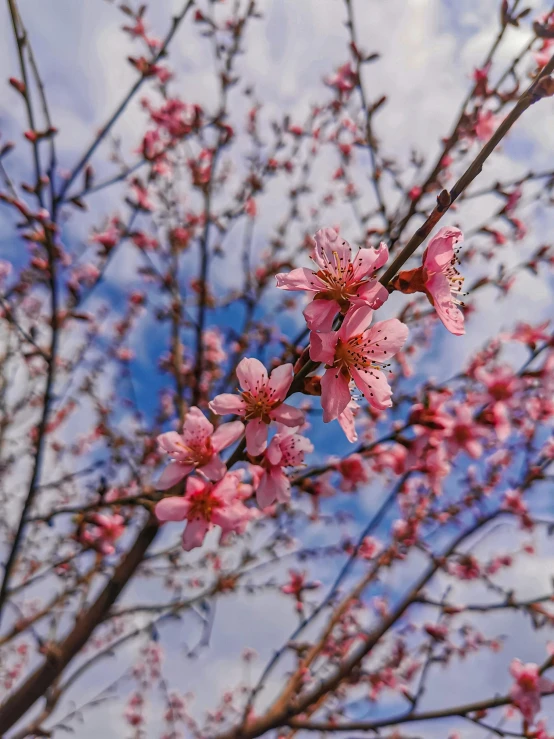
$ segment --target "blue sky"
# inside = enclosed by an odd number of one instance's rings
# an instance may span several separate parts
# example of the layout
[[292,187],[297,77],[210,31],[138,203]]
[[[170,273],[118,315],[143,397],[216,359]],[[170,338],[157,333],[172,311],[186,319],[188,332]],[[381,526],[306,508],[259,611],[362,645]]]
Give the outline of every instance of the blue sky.
[[[457,113],[459,101],[467,90],[472,70],[481,60],[496,30],[497,3],[474,0],[353,0],[363,45],[384,55],[381,61],[368,67],[364,80],[371,100],[387,93],[390,105],[376,120],[376,130],[385,150],[405,162],[413,146],[432,158]],[[119,30],[123,16],[106,0],[21,0],[20,5],[42,71],[59,134],[60,163],[70,168],[135,77],[125,59],[135,48]],[[321,97],[321,78],[347,59],[343,5],[333,0],[262,0],[264,17],[248,35],[248,52],[239,62],[246,79],[253,82],[270,119],[288,110],[294,122],[301,122],[311,103]],[[240,651],[247,643],[260,652],[259,666],[275,644],[289,633],[296,623],[291,605],[268,595],[252,606],[246,599],[231,598],[219,607],[210,650],[191,663],[169,656],[167,677],[182,690],[196,687],[198,710],[213,705],[211,698],[241,674]],[[416,377],[446,378],[455,372],[470,352],[508,324],[506,318],[514,309],[523,321],[552,313],[549,286],[525,276],[508,302],[500,303],[492,291],[485,291],[477,301],[480,313],[469,322],[466,336],[457,340],[438,326],[432,350],[418,362]],[[483,182],[510,177],[531,167],[554,167],[552,140],[554,108],[549,101],[538,114],[533,109],[483,174]],[[179,80],[175,91],[185,99],[210,106],[214,99],[213,71],[206,44],[186,22],[174,43],[172,63]],[[166,341],[152,321],[144,321],[132,344],[138,359],[132,366],[142,409],[153,412],[157,393],[168,380],[154,368]],[[134,249],[126,246],[111,264],[106,285],[97,291],[90,305],[106,299],[117,313],[130,283],[142,284],[133,274],[140,261]],[[72,218],[61,236],[67,243],[84,241],[92,225],[100,226],[106,217],[127,211],[118,201],[121,187],[91,197],[89,214]],[[260,200],[254,240],[258,254],[287,206],[283,196],[288,185],[271,187]],[[3,138],[20,139],[21,110],[15,93],[7,84],[0,89],[0,129]],[[214,287],[222,292],[238,284],[240,269],[233,244],[241,238],[238,228],[229,240],[224,259],[213,264]],[[354,515],[353,532],[360,529],[378,501],[378,492],[371,486],[357,498],[342,496],[334,504]],[[135,103],[116,127],[129,162],[133,161],[144,117]],[[337,424],[324,427],[314,420],[313,439],[320,453],[344,453],[348,447]],[[493,677],[502,675],[501,687],[507,686],[503,656],[500,665],[470,664],[473,677],[459,692],[483,691]],[[13,219],[2,209],[0,213],[0,254],[18,263],[24,246],[13,238]],[[0,6],[0,22],[0,68],[17,75],[14,49],[8,31],[7,7]],[[347,206],[340,205],[325,212],[325,225],[340,223],[344,236],[355,244],[359,230]],[[490,199],[485,203],[469,202],[447,222],[478,223],[496,206]],[[116,708],[106,708],[81,731],[84,738],[108,731],[121,720]],[[154,4],[147,17],[157,35],[165,33],[169,15],[182,3],[164,0]],[[551,549],[545,544],[544,571],[526,572],[524,562],[517,571],[523,586],[543,583],[551,566]],[[100,667],[76,689],[73,698],[81,700],[103,685],[105,667]],[[499,57],[506,60],[527,42],[526,30],[512,31]],[[279,327],[291,337],[303,325],[300,311],[277,317]],[[22,142],[10,162],[20,179],[28,177],[26,144]],[[320,193],[336,162],[325,155],[312,180]],[[530,237],[535,245],[553,226],[550,214],[535,219]],[[187,639],[186,629],[179,623],[163,631],[166,645]],[[222,328],[237,319],[235,312],[209,315],[209,324]],[[525,637],[522,656],[530,660],[541,651],[537,640]],[[94,160],[99,176],[110,173],[104,145]],[[146,586],[131,589],[126,599],[153,597]],[[447,678],[440,677],[435,698],[449,695]],[[269,291],[265,308],[270,312],[282,295]],[[335,571],[326,566],[315,574],[327,583]],[[366,198],[372,197],[362,170],[358,177]],[[501,623],[505,631],[518,628],[516,617]],[[392,315],[398,304],[390,300],[381,317]],[[196,270],[194,254],[182,271]],[[518,262],[518,245],[505,258]],[[117,664],[124,665],[130,656],[126,652]]]

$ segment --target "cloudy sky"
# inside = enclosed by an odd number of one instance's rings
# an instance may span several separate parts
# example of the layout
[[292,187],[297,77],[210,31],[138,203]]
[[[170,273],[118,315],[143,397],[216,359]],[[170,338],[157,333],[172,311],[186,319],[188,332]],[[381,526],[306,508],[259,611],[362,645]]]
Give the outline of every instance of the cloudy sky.
[[[481,63],[497,31],[498,2],[491,0],[353,0],[359,40],[365,50],[382,54],[380,61],[366,67],[364,82],[371,101],[387,94],[388,105],[375,121],[375,131],[386,153],[405,163],[414,147],[432,160],[458,112],[459,105],[469,87],[473,69]],[[95,130],[108,118],[137,76],[126,60],[137,48],[120,29],[122,16],[108,0],[20,0],[19,7],[38,59],[57,129],[61,165],[69,168],[92,140]],[[289,112],[293,122],[301,122],[322,94],[322,78],[347,60],[344,4],[338,0],[259,0],[264,17],[252,24],[247,33],[246,51],[237,64],[245,82],[252,83],[269,119]],[[182,659],[179,649],[168,658],[165,675],[169,685],[195,692],[197,711],[214,706],[213,698],[245,676],[239,653],[248,645],[260,654],[253,670],[264,664],[274,647],[286,639],[296,623],[294,611],[269,596],[250,600],[228,598],[218,611],[209,649],[193,662]],[[462,339],[444,338],[423,370],[437,377],[449,377],[461,357],[505,326],[510,306],[522,320],[534,320],[551,312],[550,287],[526,276],[517,284],[510,303],[499,305],[495,294],[485,291],[477,304],[486,320],[468,321],[468,332]],[[515,177],[531,168],[554,168],[554,104],[549,102],[530,111],[484,173],[482,183]],[[213,110],[217,97],[209,44],[187,20],[174,39],[169,62],[176,75],[175,94]],[[505,670],[513,651],[489,663],[480,660],[465,666],[472,678],[459,683],[456,676],[435,678],[430,705],[442,706],[456,690],[457,700],[482,698],[493,681],[503,692],[510,684]],[[21,141],[22,113],[16,93],[6,84],[0,86],[0,138]],[[545,541],[540,565],[527,570],[523,562],[516,571],[524,597],[548,588],[554,557]],[[120,706],[107,704],[101,711],[92,712],[78,736],[123,736]],[[89,215],[67,227],[71,238],[84,239],[88,228],[114,212],[118,189],[92,197]],[[136,100],[115,128],[129,162],[133,161],[145,120]],[[19,74],[6,4],[0,4],[0,69],[5,77]],[[164,36],[171,14],[181,10],[182,0],[154,0],[146,17],[153,35]],[[260,201],[259,249],[279,207],[286,212],[282,192],[272,193]],[[498,206],[493,197],[464,207],[451,221],[468,225],[481,221]],[[530,36],[527,27],[510,30],[498,56],[498,69],[524,47]],[[68,696],[79,703],[94,695],[106,682],[105,666],[101,665]],[[0,210],[0,254],[17,261],[12,219]],[[113,264],[107,282],[124,289],[135,255],[125,252]],[[354,239],[358,228],[348,209],[339,207],[328,213],[328,224],[340,222],[343,234]],[[542,658],[541,640],[527,635],[516,651],[526,661]],[[214,279],[225,288],[233,284],[236,265],[230,252]],[[184,623],[168,627],[164,633],[165,645],[188,642]],[[499,616],[491,632],[516,633],[519,629],[518,617]],[[545,215],[531,229],[533,244],[540,243],[554,223]],[[94,161],[98,173],[109,175],[108,148],[102,147]],[[123,672],[129,652],[108,669]],[[21,179],[27,175],[25,156],[16,161]],[[374,508],[374,498],[364,499],[361,510],[366,514]],[[425,737],[444,736],[437,727],[425,727]],[[530,2],[536,15],[547,3]],[[135,349],[140,353],[144,337],[137,337]],[[321,572],[321,579],[328,583],[333,573]],[[514,255],[504,254],[507,261],[519,259],[514,246]],[[477,736],[469,728],[462,737]]]

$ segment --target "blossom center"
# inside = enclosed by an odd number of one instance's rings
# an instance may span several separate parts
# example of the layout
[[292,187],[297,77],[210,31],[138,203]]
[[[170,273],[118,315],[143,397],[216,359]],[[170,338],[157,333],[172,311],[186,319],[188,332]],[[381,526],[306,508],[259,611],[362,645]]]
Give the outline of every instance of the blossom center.
[[210,522],[214,511],[222,506],[222,502],[217,497],[212,495],[212,489],[208,489],[198,493],[191,499],[191,505],[187,517],[189,520],[200,519]]
[[346,370],[350,367],[360,370],[377,367],[368,355],[371,342],[363,339],[363,336],[358,336],[346,342],[338,341],[335,353],[335,365],[341,368],[341,370]]
[[250,420],[257,418],[261,418],[264,422],[269,424],[271,419],[269,415],[272,410],[280,404],[280,400],[274,398],[274,391],[264,388],[259,390],[256,394],[246,391],[241,394],[246,406],[245,420]]

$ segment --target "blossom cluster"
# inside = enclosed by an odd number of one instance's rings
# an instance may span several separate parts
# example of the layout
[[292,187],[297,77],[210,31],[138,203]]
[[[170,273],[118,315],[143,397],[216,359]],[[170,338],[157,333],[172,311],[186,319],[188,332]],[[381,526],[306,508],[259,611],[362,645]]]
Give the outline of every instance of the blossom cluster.
[[[236,369],[240,392],[219,394],[209,402],[209,409],[218,416],[234,415],[241,419],[222,424],[216,429],[197,406],[189,408],[181,432],[171,431],[158,436],[159,447],[172,458],[157,484],[158,491],[169,490],[187,478],[183,496],[165,497],[157,503],[155,511],[159,521],[188,521],[183,536],[183,547],[187,550],[201,545],[207,532],[215,525],[221,528],[223,540],[231,532],[241,533],[251,519],[257,516],[256,509],[245,503],[255,493],[260,508],[269,509],[275,502],[286,503],[290,497],[291,484],[285,468],[298,467],[304,463],[304,455],[313,451],[313,444],[298,432],[305,424],[304,411],[285,402],[293,390],[294,368],[290,362],[277,366],[269,373],[258,358],[242,358]],[[276,275],[277,287],[283,290],[308,292],[313,298],[303,313],[310,333],[309,356],[315,365],[324,364],[325,370],[319,382],[324,423],[338,419],[350,441],[355,439],[352,390],[355,385],[375,412],[383,411],[392,405],[392,391],[384,371],[390,361],[403,347],[408,335],[408,327],[395,317],[373,323],[373,315],[389,298],[389,290],[375,278],[375,274],[388,260],[388,248],[383,242],[376,248],[361,248],[354,255],[351,247],[334,228],[324,228],[315,233],[314,269],[300,268]],[[442,228],[430,242],[424,254],[422,267],[398,275],[394,288],[405,293],[421,291],[426,294],[446,328],[455,334],[463,333],[463,315],[455,304],[451,290],[458,291],[462,279],[455,268],[455,247],[463,237],[456,228]],[[219,453],[240,439],[244,433],[251,483],[244,482],[245,470],[229,472]],[[269,429],[275,423],[275,433],[269,441]]]

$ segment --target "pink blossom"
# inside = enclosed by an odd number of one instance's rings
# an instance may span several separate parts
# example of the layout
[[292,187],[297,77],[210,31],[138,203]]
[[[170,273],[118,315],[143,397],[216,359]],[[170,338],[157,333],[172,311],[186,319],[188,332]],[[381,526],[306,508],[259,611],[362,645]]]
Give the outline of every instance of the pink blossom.
[[459,450],[464,451],[474,459],[478,459],[483,453],[483,447],[480,440],[484,435],[484,431],[475,423],[471,409],[465,405],[458,405],[455,409],[455,419],[453,424],[449,430],[447,438],[447,447],[454,453]]
[[322,585],[319,581],[307,582],[306,577],[307,573],[305,571],[301,572],[294,570],[289,570],[289,574],[290,578],[289,582],[281,587],[281,591],[285,594],[293,595],[296,599],[296,607],[298,611],[302,611],[304,607],[303,600],[303,593],[307,590],[313,590],[318,588]]
[[217,396],[209,404],[211,410],[218,415],[234,414],[244,417],[247,422],[246,431],[246,447],[249,454],[256,456],[262,453],[267,447],[268,426],[272,420],[279,422],[289,427],[299,427],[305,422],[303,412],[283,402],[292,383],[293,377],[293,365],[289,363],[275,368],[269,378],[265,366],[256,358],[243,358],[237,367],[236,372],[242,391],[239,395],[225,393]]
[[343,412],[339,414],[338,419],[337,419],[348,441],[352,443],[357,442],[358,436],[355,426],[355,414],[359,406],[355,400],[351,399],[349,403]]
[[357,83],[358,79],[358,76],[356,72],[352,67],[352,65],[348,62],[338,68],[337,72],[332,76],[326,79],[325,83],[331,87],[333,87],[341,94],[351,91]]
[[188,521],[182,536],[182,546],[185,551],[201,546],[207,533],[215,525],[219,526],[222,532],[220,541],[231,532],[243,533],[249,520],[254,517],[255,511],[246,507],[243,502],[244,495],[240,488],[243,475],[241,471],[227,473],[220,481],[215,484],[198,477],[191,476],[187,478],[185,494],[181,497],[167,497],[157,503],[155,513],[159,521]]
[[263,471],[256,486],[256,495],[258,503],[263,510],[277,501],[284,504],[290,497],[290,481],[283,469],[285,467],[298,467],[304,463],[304,454],[313,452],[313,444],[306,438],[292,430],[284,429],[274,436],[265,452],[262,467]]
[[479,110],[476,122],[474,128],[475,134],[480,141],[487,141],[492,135],[496,128],[496,116],[489,110],[485,111]]
[[542,40],[542,45],[538,52],[535,52],[533,55],[536,63],[538,67],[542,67],[546,65],[550,59],[552,55],[552,48],[554,44],[554,39],[548,39],[546,38]]
[[452,227],[444,227],[431,239],[423,255],[423,261],[425,289],[440,319],[448,330],[455,335],[461,335],[465,333],[463,315],[457,306],[458,301],[452,296],[460,291],[463,280],[454,266],[456,259],[454,251],[454,247],[463,240],[463,234],[459,229]]
[[337,469],[340,473],[342,477],[340,486],[342,491],[354,491],[360,483],[366,483],[369,479],[369,475],[367,465],[362,456],[358,453],[354,453],[344,459],[337,465]]
[[120,233],[117,220],[113,220],[110,225],[105,231],[96,233],[89,238],[92,243],[98,243],[103,246],[107,250],[111,250],[117,245],[120,239]]
[[158,442],[161,450],[169,454],[172,460],[165,469],[157,485],[157,489],[166,490],[176,484],[195,469],[202,473],[209,479],[215,481],[219,480],[225,475],[226,467],[218,453],[235,442],[243,434],[244,426],[242,422],[238,421],[222,424],[214,433],[214,427],[198,407],[192,406],[186,416],[183,425],[182,434],[172,431],[159,435]]
[[507,199],[505,204],[504,209],[506,213],[512,213],[515,209],[521,198],[523,194],[521,187],[517,186],[510,194],[506,194]]
[[314,293],[314,299],[304,311],[307,324],[311,330],[328,331],[332,329],[334,319],[338,312],[345,314],[352,305],[365,305],[375,308],[380,307],[388,297],[388,292],[378,281],[371,277],[374,271],[384,265],[388,258],[388,247],[382,242],[378,249],[362,248],[353,258],[351,246],[339,236],[338,232],[332,228],[319,229],[314,238],[316,243],[313,259],[318,268],[317,272],[306,268],[297,268],[288,273],[276,274],[277,286],[282,289],[296,291],[303,290]]
[[552,690],[553,685],[550,681],[540,675],[540,669],[538,665],[533,663],[524,664],[518,659],[514,659],[510,666],[510,672],[516,681],[510,691],[510,695],[514,704],[520,711],[524,719],[531,725],[534,723],[535,717],[540,709],[541,703],[541,693]]
[[79,537],[80,542],[85,544],[105,555],[112,555],[115,551],[114,542],[122,535],[125,529],[125,520],[121,515],[115,514],[110,515],[106,514],[95,513],[90,517],[90,521],[93,525],[82,530]]
[[310,341],[310,356],[313,361],[324,362],[327,368],[321,380],[323,419],[325,423],[339,417],[350,403],[349,381],[352,379],[372,407],[378,410],[386,409],[392,405],[391,397],[392,392],[384,374],[380,368],[381,363],[386,362],[398,352],[407,338],[408,328],[397,319],[391,319],[377,323],[367,330],[373,311],[369,308],[363,307],[352,311],[347,315],[340,329],[334,332],[322,333],[311,332]]

